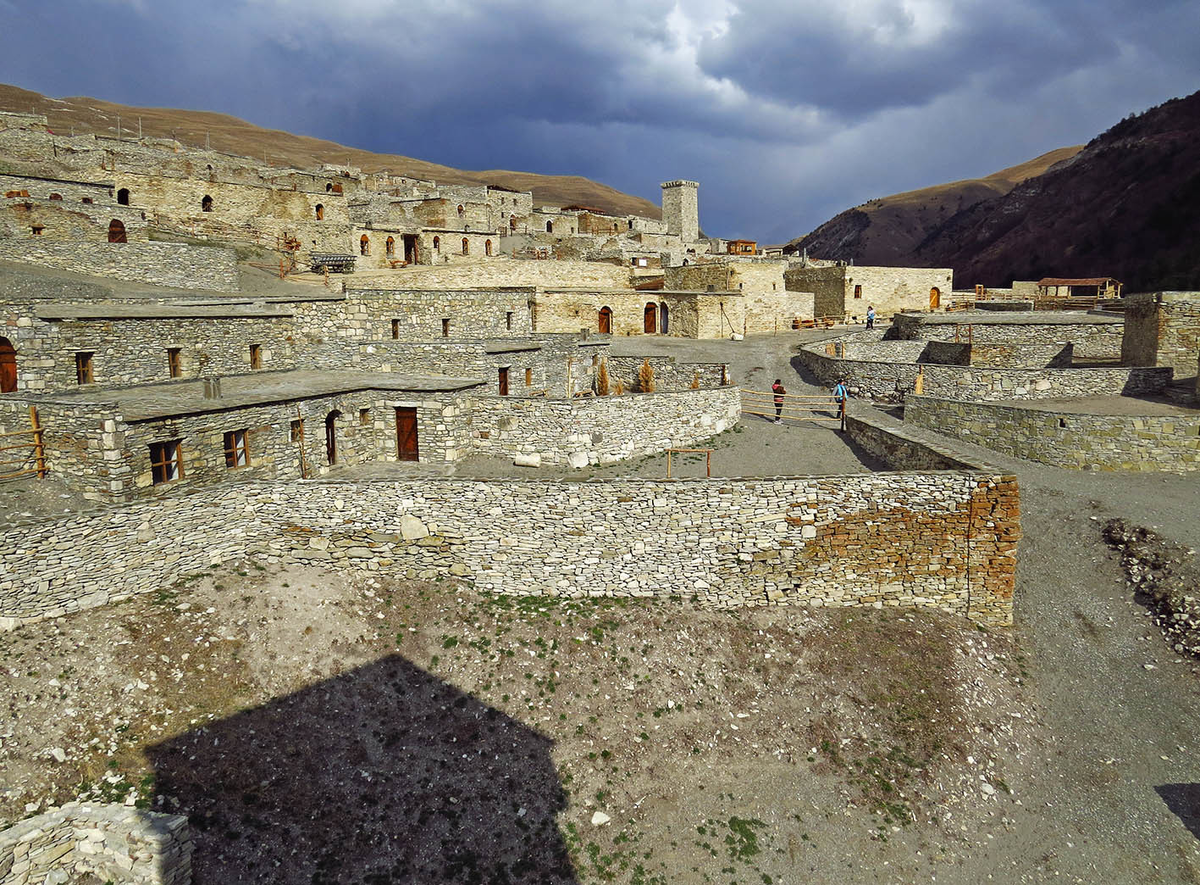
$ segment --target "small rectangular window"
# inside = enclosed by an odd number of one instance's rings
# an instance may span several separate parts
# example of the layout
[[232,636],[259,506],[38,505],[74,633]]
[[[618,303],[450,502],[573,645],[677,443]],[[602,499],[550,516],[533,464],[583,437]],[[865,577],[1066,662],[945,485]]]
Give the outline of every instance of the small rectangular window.
[[75,357],[77,376],[77,382],[79,385],[94,383],[93,356],[93,352],[77,352]]
[[262,368],[262,360],[261,345],[257,344],[249,344],[250,358],[250,369],[257,370]]
[[506,312],[506,330],[512,330],[513,326],[513,312],[509,311],[511,312]]
[[371,422],[371,410],[368,408],[363,408],[359,410],[359,419],[360,425],[369,425]]
[[300,442],[303,436],[303,419],[297,419],[290,422],[290,438],[291,442]]
[[532,368],[525,368],[525,387],[532,387]]
[[181,348],[168,348],[167,355],[169,377],[174,378],[181,377]]
[[148,444],[152,471],[153,484],[160,484],[172,482],[181,478],[183,474],[181,454],[181,439],[167,441]]
[[391,335],[393,340],[398,340],[400,337],[400,319],[391,319]]
[[248,451],[248,431],[244,429],[224,433],[224,448],[226,467],[232,469],[249,466],[250,462]]
[[442,337],[448,338],[450,333],[450,319],[446,318],[442,318]]
[[33,225],[31,228],[32,233],[34,236],[38,236],[42,235],[45,226],[39,225]]

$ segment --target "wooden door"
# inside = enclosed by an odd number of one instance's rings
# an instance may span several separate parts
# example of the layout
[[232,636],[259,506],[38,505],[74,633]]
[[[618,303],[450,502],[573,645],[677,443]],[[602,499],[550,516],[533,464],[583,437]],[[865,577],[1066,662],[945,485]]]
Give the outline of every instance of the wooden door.
[[111,219],[108,231],[108,243],[127,243],[127,238],[126,230],[122,221],[118,219]]
[[507,396],[509,392],[509,371],[508,367],[501,367],[498,371],[498,391],[500,396]]
[[17,390],[17,369],[15,348],[7,338],[0,338],[0,394]]
[[940,308],[940,291],[937,287],[933,287],[930,292],[929,307],[930,311]]
[[419,452],[417,422],[417,411],[415,407],[396,407],[396,418],[397,454],[399,461],[419,461]]
[[612,318],[612,312],[610,308],[604,307],[599,311],[598,326],[598,332],[601,334],[611,334]]
[[644,314],[644,332],[647,334],[657,334],[657,310],[656,305],[652,303],[648,303],[645,307]]

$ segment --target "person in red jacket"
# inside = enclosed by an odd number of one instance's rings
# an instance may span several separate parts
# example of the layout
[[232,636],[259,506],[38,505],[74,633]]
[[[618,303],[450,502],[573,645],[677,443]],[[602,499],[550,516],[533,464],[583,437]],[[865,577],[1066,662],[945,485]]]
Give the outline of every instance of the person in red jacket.
[[775,411],[775,415],[774,424],[782,424],[781,414],[784,402],[785,389],[781,382],[777,377],[772,385],[772,388]]

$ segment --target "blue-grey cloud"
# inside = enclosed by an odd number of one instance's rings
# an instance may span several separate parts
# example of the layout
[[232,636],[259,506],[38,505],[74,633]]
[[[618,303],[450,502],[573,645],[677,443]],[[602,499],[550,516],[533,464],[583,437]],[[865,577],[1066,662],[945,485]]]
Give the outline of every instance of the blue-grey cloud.
[[702,223],[708,232],[778,241],[804,232],[841,209],[887,193],[991,172],[1061,145],[1085,141],[1123,116],[1200,86],[1200,5],[1188,0],[844,0],[841,5],[793,0],[611,0],[605,3],[444,0],[218,0],[201,4],[176,0],[0,0],[0,30],[6,35],[0,80],[53,95],[90,95],[118,102],[217,110],[268,126],[471,169],[500,168],[584,175],[656,201],[658,181],[683,176],[700,179]]

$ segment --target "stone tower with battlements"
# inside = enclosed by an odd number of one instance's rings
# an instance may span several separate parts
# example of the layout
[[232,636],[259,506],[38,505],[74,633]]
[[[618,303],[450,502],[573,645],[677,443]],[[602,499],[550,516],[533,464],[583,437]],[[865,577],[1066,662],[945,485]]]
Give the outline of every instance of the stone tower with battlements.
[[673,180],[662,184],[662,214],[669,235],[679,235],[685,244],[691,244],[699,239],[698,207],[698,182],[686,180]]

